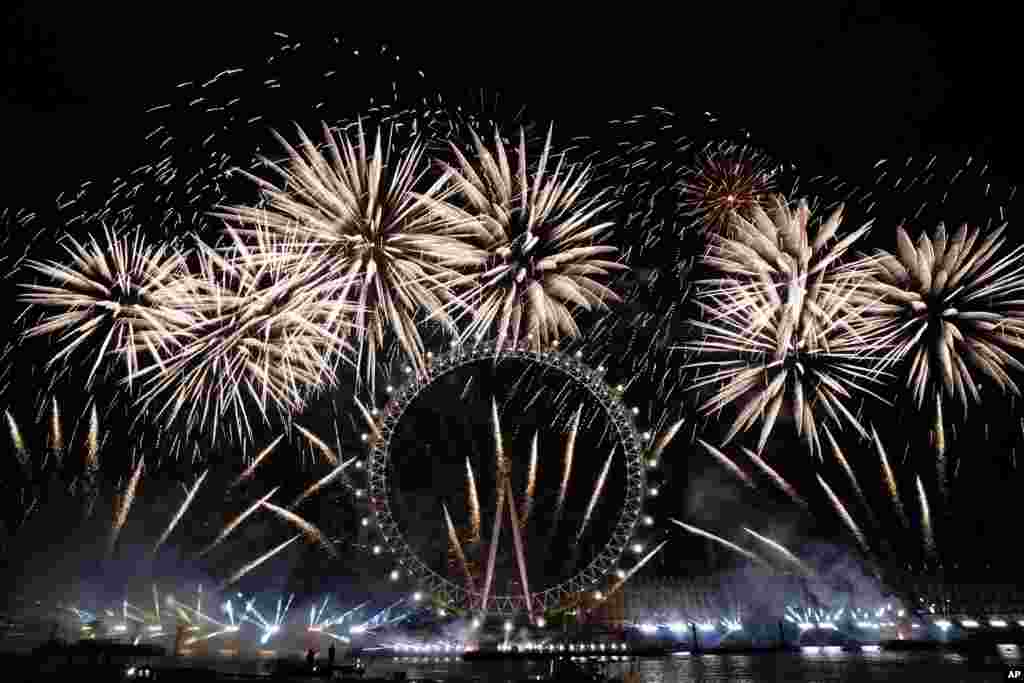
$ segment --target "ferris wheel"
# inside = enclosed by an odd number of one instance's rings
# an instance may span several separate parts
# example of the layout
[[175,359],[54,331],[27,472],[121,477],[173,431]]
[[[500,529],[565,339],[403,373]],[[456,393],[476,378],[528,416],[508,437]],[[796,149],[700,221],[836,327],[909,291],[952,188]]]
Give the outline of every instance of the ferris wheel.
[[[538,623],[546,613],[578,604],[582,596],[602,596],[624,579],[623,558],[628,549],[637,554],[639,526],[653,524],[653,517],[644,514],[645,497],[658,491],[647,479],[656,462],[647,458],[652,435],[636,428],[637,409],[623,403],[623,387],[606,383],[604,367],[590,368],[579,353],[569,355],[556,349],[502,348],[485,343],[430,357],[425,371],[418,375],[405,367],[405,384],[388,388],[384,408],[365,411],[370,431],[362,436],[368,448],[367,460],[357,465],[365,474],[367,519],[381,538],[373,553],[390,553],[394,561],[390,579],[413,581],[421,595],[446,610],[475,615],[527,616]],[[531,395],[531,412],[499,407],[496,397],[465,400],[465,389],[453,409],[460,417],[490,431],[490,454],[466,456],[462,438],[439,439],[432,445],[420,425],[435,420],[443,405],[454,401],[438,387],[464,381],[469,386],[474,371],[488,371],[500,387],[516,384],[531,372],[545,380]],[[529,440],[516,420],[530,413],[529,428],[542,424]],[[567,415],[562,431],[549,429],[559,411]],[[418,489],[419,505],[409,503]],[[489,529],[483,529],[483,517],[489,517]],[[564,457],[549,456],[557,448]]]

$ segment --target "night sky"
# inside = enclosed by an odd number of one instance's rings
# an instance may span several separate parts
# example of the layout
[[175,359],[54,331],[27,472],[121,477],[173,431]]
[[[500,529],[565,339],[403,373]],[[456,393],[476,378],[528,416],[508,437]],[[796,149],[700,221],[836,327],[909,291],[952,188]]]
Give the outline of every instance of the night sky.
[[[69,8],[63,3],[40,1],[23,4],[6,18],[2,42],[5,54],[0,111],[4,156],[4,207],[48,205],[58,193],[90,178],[111,178],[137,162],[141,139],[153,122],[140,113],[148,107],[175,99],[175,84],[259,59],[280,42],[271,32],[285,32],[294,40],[321,40],[326,33],[351,36],[366,45],[386,43],[408,73],[424,70],[428,78],[416,87],[472,99],[479,91],[494,108],[526,109],[529,120],[555,121],[557,136],[598,135],[605,121],[645,111],[654,105],[685,112],[714,112],[737,128],[746,128],[767,151],[808,173],[868,175],[877,158],[936,154],[949,159],[987,159],[1005,184],[1019,183],[1014,29],[1012,20],[970,8],[966,17],[951,9],[919,14],[868,2],[802,12],[746,9],[732,4],[655,16],[644,13],[546,17],[535,8],[505,7],[501,18],[392,10],[375,16],[345,14],[306,7],[291,15],[287,4],[265,10],[181,5]],[[782,507],[740,495],[722,473],[702,465],[680,465],[672,494],[658,503],[663,513],[696,519],[749,518],[750,509],[777,514],[780,528],[786,524]],[[661,561],[661,572],[705,563],[707,548],[701,543],[681,543]],[[351,112],[358,111],[375,74],[355,74]],[[990,472],[973,471],[979,492],[991,484]],[[963,523],[982,532],[985,526],[973,520]],[[334,95],[344,100],[345,80]]]

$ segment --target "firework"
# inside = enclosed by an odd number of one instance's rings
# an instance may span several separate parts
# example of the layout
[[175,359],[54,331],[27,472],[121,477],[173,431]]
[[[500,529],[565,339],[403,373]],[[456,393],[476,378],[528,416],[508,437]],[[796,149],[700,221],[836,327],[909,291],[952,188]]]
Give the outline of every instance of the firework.
[[526,525],[532,510],[536,488],[539,451],[539,432],[536,431],[531,442],[530,459],[522,509],[520,516],[522,524]]
[[669,541],[663,541],[650,551],[619,580],[612,587],[609,591],[606,597],[611,596],[621,588],[653,558]]
[[670,425],[669,428],[661,432],[656,440],[654,445],[650,452],[650,458],[654,460],[658,460],[668,446],[673,440],[683,425],[686,420],[680,419]]
[[43,308],[45,312],[25,333],[27,338],[55,334],[58,348],[47,363],[47,368],[69,363],[77,349],[86,352],[85,361],[92,363],[84,386],[90,388],[101,369],[112,373],[111,365],[123,361],[125,378],[130,385],[134,377],[151,362],[159,366],[172,349],[176,331],[191,322],[179,303],[186,298],[183,254],[170,245],[155,246],[147,244],[140,232],[120,237],[105,227],[102,240],[91,237],[84,244],[67,235],[64,246],[70,263],[29,261],[25,265],[51,280],[51,285],[26,284],[20,301]]
[[526,340],[536,347],[546,346],[563,336],[579,336],[570,308],[603,309],[608,301],[618,301],[618,296],[599,281],[624,265],[603,259],[617,249],[594,242],[613,224],[592,222],[608,205],[600,193],[588,195],[589,169],[564,164],[564,155],[549,175],[548,163],[553,155],[550,130],[538,165],[531,175],[527,167],[525,137],[521,130],[515,173],[509,163],[509,152],[496,129],[494,154],[487,149],[474,131],[476,165],[452,145],[458,168],[443,163],[450,188],[464,203],[460,208],[447,201],[430,201],[435,213],[453,230],[470,228],[476,248],[444,262],[466,272],[459,282],[471,285],[464,297],[471,320],[462,333],[464,339],[481,339],[491,333],[500,345]]
[[455,554],[461,568],[465,574],[467,582],[470,592],[475,592],[474,579],[468,563],[446,505],[442,505],[450,544],[452,550]]
[[779,543],[744,526],[746,532],[775,550],[801,570],[806,576],[813,576],[814,572],[805,564],[792,552]]
[[756,466],[772,480],[774,484],[788,496],[792,501],[805,510],[809,509],[808,504],[784,478],[773,468],[755,453],[743,446],[741,450]]
[[817,479],[828,497],[835,510],[842,520],[850,530],[861,546],[865,553],[870,553],[870,549],[863,533],[839,498],[836,495],[821,476],[817,474]]
[[556,512],[556,520],[560,518],[566,496],[571,475],[574,456],[576,439],[578,432],[582,411],[582,404],[574,414],[570,425],[563,458],[563,475],[561,481],[557,503]]
[[925,549],[929,556],[934,556],[936,552],[936,547],[933,528],[932,529],[930,508],[926,492],[920,476],[916,477],[916,484],[921,512],[921,522],[923,538]]
[[[466,227],[442,224],[426,206],[442,190],[439,182],[418,195],[413,193],[422,178],[423,146],[418,140],[398,150],[378,132],[371,148],[360,124],[355,138],[324,129],[327,152],[320,151],[300,129],[301,152],[279,138],[290,158],[284,167],[266,159],[264,164],[282,180],[280,186],[250,175],[260,188],[264,199],[258,207],[228,207],[222,216],[240,225],[241,234],[255,239],[257,263],[280,262],[304,290],[325,301],[357,301],[355,324],[363,333],[359,335],[357,372],[365,372],[371,386],[386,334],[391,334],[416,368],[424,368],[424,347],[415,316],[423,309],[432,320],[451,326],[445,306],[455,300],[449,286],[456,274],[441,262],[466,260],[473,251],[460,237],[466,232]],[[288,237],[286,244],[265,238],[267,233]]]
[[338,557],[337,552],[333,545],[322,533],[317,527],[293,512],[264,500],[259,503],[260,505],[272,511],[302,531],[307,537],[311,541],[320,545],[331,557],[336,559]]
[[349,465],[356,461],[358,457],[353,457],[339,465],[326,475],[311,485],[298,497],[289,505],[289,509],[293,510],[304,501],[315,494],[322,488],[330,483],[335,479],[344,474]]
[[942,407],[944,395],[959,404],[966,415],[969,403],[979,401],[978,375],[984,376],[1006,392],[1021,393],[1009,371],[1024,371],[1024,365],[1012,355],[1024,348],[1024,310],[1020,302],[1024,289],[1024,266],[1019,265],[1024,246],[1003,251],[1005,226],[986,234],[965,224],[950,236],[941,223],[931,236],[923,233],[915,244],[903,227],[897,229],[897,252],[877,251],[871,259],[873,278],[864,285],[870,293],[867,312],[872,340],[888,349],[880,364],[882,368],[898,365],[919,410],[928,402],[932,417],[941,491],[945,491],[945,431]]
[[881,464],[888,492],[896,512],[904,528],[909,528],[909,523],[902,504],[893,470],[890,466],[886,452],[876,431],[872,427],[872,439]]
[[739,546],[712,533],[691,525],[686,524],[676,519],[668,520],[679,526],[688,532],[708,539],[713,541],[768,569],[773,569],[772,565],[753,552]]
[[607,458],[596,483],[587,507],[580,527],[576,537],[577,544],[583,535],[589,522],[594,509],[602,494],[606,480],[615,452],[613,451]]
[[[141,404],[169,423],[181,418],[187,431],[208,428],[213,435],[232,435],[244,444],[252,439],[250,405],[255,405],[264,422],[269,422],[271,411],[287,419],[304,406],[308,395],[334,380],[329,354],[347,346],[345,340],[337,336],[333,321],[350,311],[346,303],[321,300],[300,291],[279,262],[251,268],[240,268],[212,248],[200,243],[198,253],[200,275],[193,277],[188,299],[194,323],[178,334],[186,339],[175,353],[164,361],[159,372],[147,373]],[[235,237],[235,261],[252,262],[249,250]]]
[[151,554],[155,555],[159,549],[168,538],[182,518],[192,502],[201,485],[209,472],[208,468],[200,476],[189,491],[185,499],[163,533],[159,538],[154,546]]
[[719,450],[703,440],[698,439],[698,443],[718,462],[748,487],[755,490],[756,485],[749,475],[740,468],[730,459]]
[[755,207],[761,207],[776,190],[777,164],[748,147],[731,144],[720,144],[705,151],[682,181],[681,198],[688,215],[696,218],[698,225],[705,231],[721,232],[729,227],[734,212],[747,217]]
[[481,524],[480,503],[475,479],[471,462],[467,455],[466,462],[466,471],[469,511],[471,523],[471,538],[478,541],[480,537]]
[[284,437],[284,435],[279,435],[253,459],[252,463],[230,484],[228,488],[233,488],[242,482],[250,478],[259,464],[267,457]]
[[24,439],[17,423],[8,409],[4,412],[8,427],[8,431],[14,450],[15,457],[23,468],[28,466],[28,460],[29,456],[26,448]]
[[339,461],[338,457],[326,443],[310,431],[298,424],[294,424],[295,428],[322,454],[329,464],[335,467],[339,467]]
[[751,222],[736,215],[734,236],[719,236],[707,263],[723,275],[707,282],[699,304],[707,320],[694,322],[706,338],[677,348],[719,358],[689,362],[688,367],[695,369],[713,368],[709,375],[693,382],[691,389],[713,388],[716,393],[699,407],[703,413],[721,412],[728,405],[746,401],[731,425],[724,444],[762,419],[757,451],[761,453],[786,402],[791,407],[797,434],[803,438],[809,451],[820,456],[819,413],[838,426],[849,425],[866,435],[860,422],[846,406],[857,393],[886,401],[869,387],[879,380],[877,371],[866,364],[873,347],[860,334],[862,306],[854,306],[864,274],[859,264],[841,266],[837,260],[871,227],[867,224],[831,245],[843,217],[840,206],[811,238],[808,231],[810,211],[805,200],[793,211],[777,196],[772,218],[757,206],[752,211]]
[[144,456],[140,456],[134,471],[130,478],[124,491],[119,497],[108,543],[107,554],[109,558],[113,553],[117,539],[127,519],[128,513],[134,500],[138,484],[140,480],[144,464]]
[[222,588],[232,584],[236,582],[244,576],[283,550],[297,540],[302,537],[301,533],[294,536],[290,539],[282,543],[243,567],[225,581]]

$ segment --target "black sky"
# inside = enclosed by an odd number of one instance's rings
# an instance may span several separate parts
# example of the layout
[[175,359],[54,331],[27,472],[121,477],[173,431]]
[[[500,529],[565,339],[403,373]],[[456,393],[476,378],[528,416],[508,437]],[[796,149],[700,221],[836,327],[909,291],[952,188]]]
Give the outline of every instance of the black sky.
[[272,30],[298,36],[328,32],[388,43],[405,59],[420,65],[434,80],[458,88],[486,88],[556,119],[565,130],[574,120],[595,122],[641,111],[652,105],[720,112],[797,160],[820,161],[839,171],[850,160],[883,156],[897,149],[959,151],[995,159],[1010,174],[1016,146],[1011,18],[976,9],[913,11],[873,3],[822,3],[827,9],[778,10],[774,7],[754,10],[735,3],[710,3],[660,13],[646,10],[623,15],[620,8],[546,17],[538,7],[509,8],[498,14],[385,10],[369,13],[275,6],[262,11],[239,3],[107,4],[98,8],[40,0],[22,4],[7,19],[3,39],[5,62],[0,99],[8,192],[13,196],[47,196],[52,185],[73,183],[116,161],[131,139],[142,109],[166,96],[178,81],[205,76],[263,53]]
[[428,73],[441,89],[496,91],[505,102],[525,105],[539,118],[552,118],[571,137],[575,121],[586,127],[661,105],[671,109],[720,113],[790,160],[834,173],[879,157],[930,152],[988,158],[1004,174],[1019,183],[1014,21],[973,5],[921,13],[873,3],[821,3],[826,9],[794,11],[768,7],[753,11],[739,3],[682,5],[657,13],[622,5],[561,16],[562,9],[510,6],[464,13],[449,7],[412,13],[391,4],[371,16],[309,6],[221,3],[191,4],[109,3],[101,7],[37,0],[11,10],[3,26],[4,65],[0,77],[0,140],[5,158],[0,208],[51,201],[58,192],[92,176],[119,174],[143,133],[142,110],[171,98],[177,82],[207,76],[266,54],[274,30],[294,36],[334,34],[390,43],[393,50]]

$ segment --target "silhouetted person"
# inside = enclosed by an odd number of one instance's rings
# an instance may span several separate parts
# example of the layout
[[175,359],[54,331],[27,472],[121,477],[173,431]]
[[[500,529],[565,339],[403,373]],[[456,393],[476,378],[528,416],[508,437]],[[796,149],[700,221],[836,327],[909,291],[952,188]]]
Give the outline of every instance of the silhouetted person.
[[311,647],[307,652],[306,659],[307,664],[311,671],[314,667],[315,663],[315,658],[314,651]]
[[333,669],[336,653],[336,649],[334,644],[332,643],[328,650],[328,663],[329,667]]

